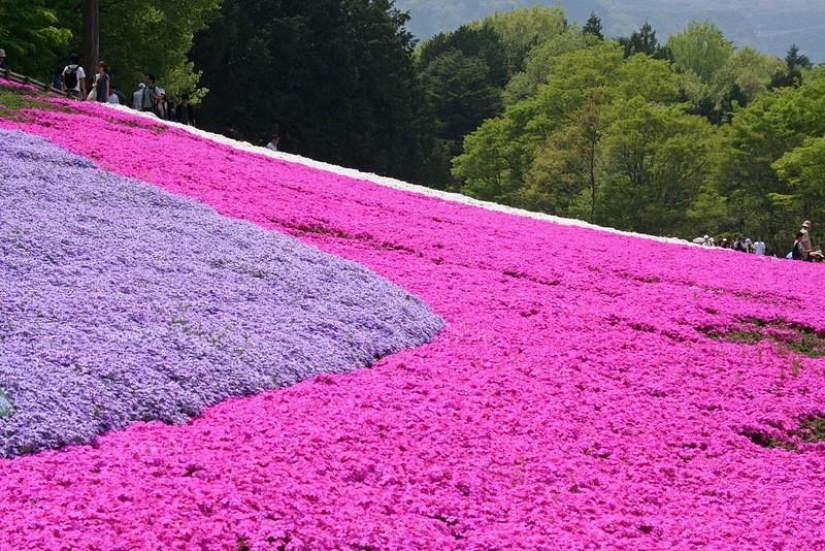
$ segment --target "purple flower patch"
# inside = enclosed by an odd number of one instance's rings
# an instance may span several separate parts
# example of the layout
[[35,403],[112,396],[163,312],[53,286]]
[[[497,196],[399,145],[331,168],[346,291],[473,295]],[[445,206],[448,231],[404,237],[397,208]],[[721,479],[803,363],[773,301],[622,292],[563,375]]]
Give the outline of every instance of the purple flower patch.
[[317,374],[350,372],[389,354],[430,341],[444,324],[424,303],[361,266],[321,252],[285,236],[246,223],[223,218],[209,208],[141,183],[102,171],[91,163],[26,133],[0,131],[0,326],[0,456],[7,457],[94,440],[95,436],[141,419],[180,423],[228,397],[288,386]]

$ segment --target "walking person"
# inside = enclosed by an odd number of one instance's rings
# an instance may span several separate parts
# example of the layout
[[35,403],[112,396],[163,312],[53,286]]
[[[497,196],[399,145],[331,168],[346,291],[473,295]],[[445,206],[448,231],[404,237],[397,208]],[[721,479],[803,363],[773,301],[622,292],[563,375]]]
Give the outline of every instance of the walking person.
[[70,57],[70,63],[64,69],[61,76],[63,88],[65,90],[68,97],[86,99],[86,82],[85,84],[86,75],[83,69],[79,64],[79,56],[73,53]]

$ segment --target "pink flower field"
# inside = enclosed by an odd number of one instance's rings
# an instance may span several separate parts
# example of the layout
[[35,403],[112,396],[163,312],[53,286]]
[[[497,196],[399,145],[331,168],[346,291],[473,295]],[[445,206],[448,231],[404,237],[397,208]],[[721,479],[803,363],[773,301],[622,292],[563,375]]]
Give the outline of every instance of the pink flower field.
[[202,202],[226,217],[248,221],[363,266],[423,300],[446,324],[431,343],[387,356],[368,369],[313,378],[288,388],[224,401],[185,424],[138,422],[84,444],[0,461],[0,549],[134,550],[395,549],[825,549],[825,451],[820,423],[825,413],[825,315],[820,300],[821,266],[698,248],[528,218],[376,184],[370,175],[355,178],[304,165],[301,159],[233,146],[105,106],[54,101],[71,109],[30,111],[0,122],[0,127],[39,136],[108,170]]

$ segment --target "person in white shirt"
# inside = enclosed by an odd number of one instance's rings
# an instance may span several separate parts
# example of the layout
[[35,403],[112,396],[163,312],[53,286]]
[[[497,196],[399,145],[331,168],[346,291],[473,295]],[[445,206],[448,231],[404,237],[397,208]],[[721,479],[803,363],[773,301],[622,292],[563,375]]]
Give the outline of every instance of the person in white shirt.
[[810,221],[803,221],[802,227],[800,231],[802,234],[801,242],[802,246],[802,256],[803,260],[809,261],[813,259],[811,259],[810,254],[812,251],[812,245],[809,232],[810,232],[811,225]]
[[763,242],[761,238],[758,238],[756,242],[754,244],[754,252],[756,255],[763,256],[766,254],[766,246],[764,242]]
[[279,150],[278,148],[280,139],[278,135],[276,133],[271,139],[271,140],[266,146],[267,149],[278,152]]

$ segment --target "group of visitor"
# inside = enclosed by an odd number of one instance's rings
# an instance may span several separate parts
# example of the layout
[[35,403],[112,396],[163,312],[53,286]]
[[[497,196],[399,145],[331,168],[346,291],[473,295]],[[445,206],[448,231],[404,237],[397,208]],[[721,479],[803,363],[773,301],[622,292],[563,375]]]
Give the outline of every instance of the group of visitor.
[[[51,76],[51,87],[65,93],[67,97],[85,101],[94,101],[115,104],[127,104],[127,97],[113,85],[110,68],[106,61],[101,61],[98,65],[91,83],[89,83],[89,76],[81,65],[79,55],[72,54],[67,65],[55,68]],[[181,95],[180,102],[176,105],[166,94],[165,90],[156,84],[154,75],[147,74],[143,82],[139,83],[132,97],[131,107],[138,111],[152,113],[159,118],[196,127],[196,111],[188,94]],[[280,139],[276,130],[264,147],[273,151],[279,151]],[[243,140],[231,122],[224,129],[224,135],[234,139]],[[6,52],[0,47],[0,69],[6,69]]]
[[700,244],[707,247],[717,247],[764,256],[767,254],[767,247],[761,237],[753,242],[749,237],[735,236],[731,242],[725,237],[718,240],[706,235],[699,239]]
[[[718,247],[763,256],[767,255],[767,247],[761,237],[754,241],[747,237],[735,236],[731,242],[726,238],[715,239],[707,234],[701,238],[697,238],[695,242],[706,247]],[[824,260],[821,251],[814,250],[810,236],[811,222],[807,220],[802,223],[801,229],[796,233],[791,252],[785,256],[789,259],[807,261],[811,262]]]
[[196,126],[195,110],[188,94],[182,94],[180,103],[176,106],[167,96],[164,89],[157,85],[153,75],[147,74],[144,81],[139,84],[133,95],[132,107],[138,111],[152,113],[161,119],[178,122],[192,126]]
[[[80,63],[78,55],[73,53],[68,64],[51,79],[54,87],[66,93],[68,97],[84,100],[116,104],[126,104],[126,96],[112,86],[109,65],[102,60],[98,65],[97,70],[90,88],[87,93],[87,75]],[[138,111],[151,112],[161,119],[179,122],[184,124],[196,126],[195,110],[187,94],[182,95],[180,103],[176,106],[168,99],[164,90],[156,84],[154,75],[147,74],[144,81],[140,83],[132,98],[132,108]]]
[[106,103],[120,103],[120,98],[112,86],[109,65],[104,61],[99,62],[88,94],[86,84],[88,76],[79,62],[79,56],[73,54],[61,73],[59,82],[53,82],[57,88],[65,92],[68,97],[84,100]]
[[803,222],[801,229],[797,232],[791,253],[787,257],[795,260],[799,260],[811,262],[816,261],[822,261],[823,257],[821,251],[817,251],[813,250],[812,242],[810,236],[811,223],[807,220]]

